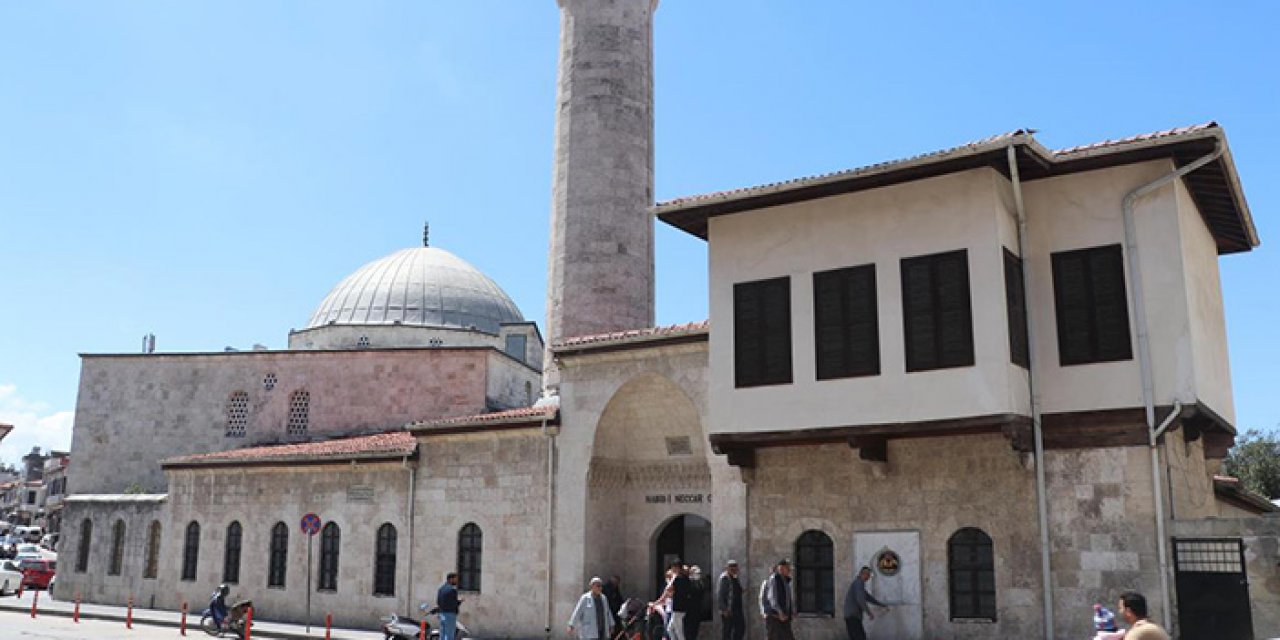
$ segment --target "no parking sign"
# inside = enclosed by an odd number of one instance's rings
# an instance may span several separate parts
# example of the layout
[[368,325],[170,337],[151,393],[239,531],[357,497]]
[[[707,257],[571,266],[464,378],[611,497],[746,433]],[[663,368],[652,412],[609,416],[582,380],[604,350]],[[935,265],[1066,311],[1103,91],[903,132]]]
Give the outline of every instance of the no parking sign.
[[302,532],[309,536],[314,536],[320,531],[321,525],[321,519],[316,513],[308,513],[301,518],[301,528]]

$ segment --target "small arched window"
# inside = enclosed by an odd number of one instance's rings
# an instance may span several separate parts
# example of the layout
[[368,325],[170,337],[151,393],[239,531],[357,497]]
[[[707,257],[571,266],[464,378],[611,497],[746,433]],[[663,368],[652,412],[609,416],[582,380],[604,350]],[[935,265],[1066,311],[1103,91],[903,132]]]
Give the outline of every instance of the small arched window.
[[239,582],[240,561],[241,557],[242,527],[238,521],[233,521],[228,527],[226,536],[224,556],[224,575],[223,582],[231,584],[235,584]]
[[247,429],[249,408],[249,397],[246,391],[236,391],[231,394],[227,401],[226,414],[227,421],[225,435],[227,437],[245,437]]
[[117,576],[121,574],[124,548],[124,542],[126,530],[125,524],[122,519],[118,519],[113,526],[112,537],[112,543],[110,559],[108,570],[108,575]]
[[809,530],[798,536],[795,545],[796,595],[798,612],[815,614],[834,615],[834,556],[832,539],[820,530]]
[[468,523],[461,528],[458,537],[458,553],[457,568],[459,576],[458,588],[463,591],[479,592],[481,587],[482,547],[482,530],[474,523]]
[[86,572],[88,564],[92,538],[92,521],[87,518],[82,521],[80,529],[80,536],[76,564],[76,573],[82,573]]
[[283,588],[286,584],[287,553],[289,532],[288,526],[283,522],[278,522],[272,529],[269,558],[269,564],[268,587],[276,587]]
[[374,595],[393,596],[395,592],[396,557],[397,535],[396,528],[390,523],[385,523],[378,529],[376,541],[375,560]]
[[337,585],[340,545],[340,531],[338,525],[333,522],[328,522],[321,531],[321,540],[319,580],[317,589],[323,591],[337,591]]
[[310,392],[303,390],[299,390],[292,393],[290,397],[287,427],[287,434],[291,436],[306,436],[309,425],[309,414]]
[[159,521],[153,521],[149,528],[148,534],[145,560],[144,573],[143,577],[146,579],[153,579],[157,578],[158,572],[158,560],[160,549],[162,527]]
[[982,530],[975,528],[962,528],[954,533],[948,541],[948,563],[951,619],[965,619],[996,620],[996,599],[993,544],[991,538]]
[[200,534],[200,525],[195,520],[188,524],[185,533],[181,579],[185,581],[196,581],[199,550]]

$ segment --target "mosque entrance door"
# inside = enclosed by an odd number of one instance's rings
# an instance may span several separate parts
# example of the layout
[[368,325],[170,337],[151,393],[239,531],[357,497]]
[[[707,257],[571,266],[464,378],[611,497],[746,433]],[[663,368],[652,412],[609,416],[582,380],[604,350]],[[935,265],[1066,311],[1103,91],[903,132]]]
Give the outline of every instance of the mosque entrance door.
[[670,564],[678,560],[688,565],[696,565],[702,568],[704,575],[710,575],[712,551],[711,524],[707,519],[694,514],[682,514],[671,519],[660,529],[654,539],[653,566],[653,592],[656,596],[665,586],[665,572]]

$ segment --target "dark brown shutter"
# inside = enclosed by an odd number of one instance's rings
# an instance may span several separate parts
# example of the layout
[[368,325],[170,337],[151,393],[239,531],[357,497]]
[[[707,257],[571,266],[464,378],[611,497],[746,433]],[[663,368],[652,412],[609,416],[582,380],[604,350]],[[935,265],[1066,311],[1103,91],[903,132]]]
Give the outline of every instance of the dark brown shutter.
[[880,373],[878,334],[878,316],[874,265],[864,265],[814,274],[816,374],[819,380],[865,375],[876,375]]
[[735,372],[735,383],[737,387],[790,383],[792,379],[790,288],[789,277],[735,284],[734,289]]
[[1060,362],[1061,366],[1128,359],[1132,358],[1124,275],[1123,253],[1119,244],[1052,254],[1052,262]]
[[974,362],[972,318],[966,250],[950,252],[901,260],[906,366],[908,372],[952,367],[971,366]]
[[1010,359],[1012,363],[1027,368],[1029,367],[1029,353],[1027,319],[1024,282],[1021,259],[1005,248],[1003,256],[1006,296],[1007,319],[1009,332]]

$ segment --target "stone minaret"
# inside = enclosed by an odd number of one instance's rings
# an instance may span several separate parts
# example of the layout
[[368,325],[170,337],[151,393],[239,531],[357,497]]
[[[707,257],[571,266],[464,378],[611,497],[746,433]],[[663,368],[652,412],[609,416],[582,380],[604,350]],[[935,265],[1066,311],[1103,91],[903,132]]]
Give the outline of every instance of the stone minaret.
[[547,308],[548,346],[566,337],[652,326],[654,319],[654,227],[648,210],[653,201],[653,123],[652,18],[658,0],[558,0],[561,10],[561,29]]

